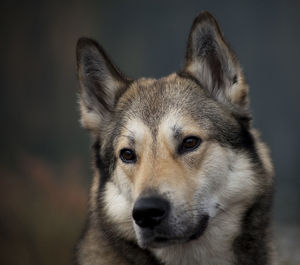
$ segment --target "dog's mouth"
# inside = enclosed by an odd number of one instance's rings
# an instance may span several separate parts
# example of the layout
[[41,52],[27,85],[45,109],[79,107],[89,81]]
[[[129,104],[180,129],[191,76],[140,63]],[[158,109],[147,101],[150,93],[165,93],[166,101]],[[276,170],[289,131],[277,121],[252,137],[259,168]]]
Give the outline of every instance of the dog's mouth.
[[142,235],[142,239],[139,243],[141,247],[146,248],[158,248],[170,246],[170,245],[186,243],[190,241],[196,240],[202,236],[207,227],[209,219],[209,215],[203,215],[200,219],[198,224],[196,228],[192,232],[188,232],[183,236],[174,236],[173,233],[164,234],[159,232],[154,231],[148,231],[144,233],[142,231],[143,237]]
[[194,234],[192,234],[192,236],[188,239],[192,240],[196,240],[197,239],[203,234],[207,227],[209,219],[209,216],[208,215],[204,215],[200,220],[196,230]]

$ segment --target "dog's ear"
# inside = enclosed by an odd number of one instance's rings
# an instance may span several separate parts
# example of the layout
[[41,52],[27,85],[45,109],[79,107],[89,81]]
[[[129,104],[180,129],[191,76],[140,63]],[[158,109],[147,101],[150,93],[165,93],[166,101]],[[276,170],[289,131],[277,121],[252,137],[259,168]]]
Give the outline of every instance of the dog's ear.
[[203,88],[207,90],[209,94],[217,100],[238,110],[239,111],[248,111],[248,88],[241,68],[236,56],[224,39],[220,28],[215,18],[209,13],[205,11],[200,13],[198,17],[194,20],[189,36],[186,54],[186,58],[184,72],[196,78]]
[[96,41],[86,38],[80,38],[77,43],[76,51],[77,59],[77,67],[80,90],[79,89],[80,100],[81,122],[84,127],[95,133],[99,132],[100,127],[102,126],[105,120],[109,120],[113,111],[118,98],[126,88],[130,82],[130,80],[124,77],[109,59],[104,50],[100,47]]

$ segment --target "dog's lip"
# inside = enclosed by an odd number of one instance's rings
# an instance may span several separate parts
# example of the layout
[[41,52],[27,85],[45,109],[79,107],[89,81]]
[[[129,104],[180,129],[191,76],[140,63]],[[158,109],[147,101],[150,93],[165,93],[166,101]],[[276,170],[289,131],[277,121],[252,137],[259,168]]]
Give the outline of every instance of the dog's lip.
[[149,242],[147,243],[148,247],[153,248],[157,248],[164,247],[178,243],[182,242],[186,242],[190,240],[186,238],[164,237],[166,236],[156,236]]
[[190,236],[176,237],[165,235],[157,235],[152,237],[148,242],[149,245],[154,248],[166,246],[178,243],[182,243],[191,241],[196,240],[203,234],[206,229],[207,225],[208,225],[209,217],[208,215],[204,215],[200,218],[196,231]]
[[173,239],[171,238],[159,236],[155,237],[154,236],[154,241],[159,243],[163,243],[167,242],[171,240],[174,240],[174,237]]
[[209,219],[209,215],[203,215],[200,219],[199,223],[195,232],[189,239],[191,240],[195,240],[197,239],[203,234],[207,227]]

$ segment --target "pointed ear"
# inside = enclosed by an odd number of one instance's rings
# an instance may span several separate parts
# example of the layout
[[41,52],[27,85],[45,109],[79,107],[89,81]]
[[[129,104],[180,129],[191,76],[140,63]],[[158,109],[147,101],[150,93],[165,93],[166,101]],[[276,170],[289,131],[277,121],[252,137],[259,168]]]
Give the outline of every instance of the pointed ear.
[[79,89],[80,100],[81,122],[83,126],[95,133],[98,133],[100,128],[105,120],[109,120],[112,112],[119,97],[129,84],[130,80],[124,77],[116,67],[112,63],[102,48],[93,40],[86,38],[80,38],[77,43],[76,51],[77,59],[77,67],[80,90]]
[[204,10],[194,21],[189,36],[186,54],[186,59],[184,71],[185,72],[197,79],[201,86],[208,91],[208,93],[220,102],[221,102],[240,111],[246,111],[248,108],[248,88],[241,68],[236,56],[224,39],[220,28],[215,18],[209,13]]

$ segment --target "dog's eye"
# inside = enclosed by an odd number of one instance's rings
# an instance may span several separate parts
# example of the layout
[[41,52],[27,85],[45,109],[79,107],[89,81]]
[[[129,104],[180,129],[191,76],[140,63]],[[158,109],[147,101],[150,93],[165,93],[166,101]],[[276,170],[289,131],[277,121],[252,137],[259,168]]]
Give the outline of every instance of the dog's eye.
[[196,149],[200,144],[201,143],[201,139],[197,137],[193,136],[189,136],[191,137],[186,137],[182,142],[179,148],[179,153],[182,153],[192,151]]
[[121,160],[125,163],[135,163],[136,161],[136,155],[134,151],[130,149],[125,148],[120,151],[120,156]]

